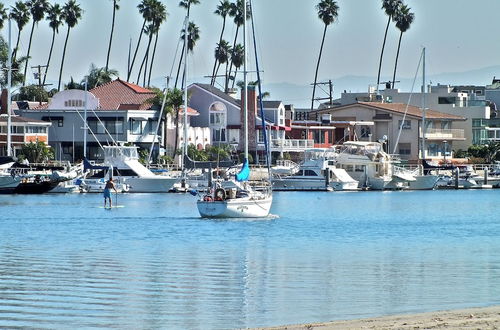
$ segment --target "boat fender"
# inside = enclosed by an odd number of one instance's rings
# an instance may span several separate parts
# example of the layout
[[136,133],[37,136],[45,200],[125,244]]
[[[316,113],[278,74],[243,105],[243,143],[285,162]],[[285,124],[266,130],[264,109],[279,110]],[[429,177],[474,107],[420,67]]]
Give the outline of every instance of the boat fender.
[[226,195],[225,190],[221,188],[219,188],[215,190],[215,199],[221,201],[225,199]]
[[205,196],[204,196],[203,200],[206,201],[212,201],[213,200],[212,197],[213,196],[207,195]]

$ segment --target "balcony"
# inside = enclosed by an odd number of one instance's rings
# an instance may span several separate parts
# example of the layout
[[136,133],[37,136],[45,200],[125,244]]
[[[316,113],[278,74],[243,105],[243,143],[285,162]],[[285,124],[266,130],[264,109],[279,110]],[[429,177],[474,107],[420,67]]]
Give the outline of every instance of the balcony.
[[[463,129],[438,129],[428,128],[425,133],[425,136],[426,140],[465,140],[464,131]],[[422,131],[419,136],[422,137]]]
[[290,139],[283,139],[285,140],[277,139],[273,139],[270,143],[272,153],[273,152],[299,152],[303,151],[307,149],[314,148],[314,140]]

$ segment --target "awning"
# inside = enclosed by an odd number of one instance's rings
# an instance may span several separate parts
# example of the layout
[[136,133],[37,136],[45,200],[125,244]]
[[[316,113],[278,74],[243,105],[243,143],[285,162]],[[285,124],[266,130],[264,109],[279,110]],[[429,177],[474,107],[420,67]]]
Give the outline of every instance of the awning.
[[147,118],[140,116],[131,116],[130,119],[137,121],[148,121],[148,118]]

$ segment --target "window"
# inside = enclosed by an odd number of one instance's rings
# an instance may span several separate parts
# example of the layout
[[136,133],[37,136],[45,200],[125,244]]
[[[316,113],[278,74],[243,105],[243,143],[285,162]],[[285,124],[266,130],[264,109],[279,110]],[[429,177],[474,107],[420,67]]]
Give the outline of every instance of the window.
[[148,134],[153,135],[155,134],[156,126],[157,128],[158,121],[157,121],[150,119],[148,121]]
[[430,143],[428,146],[428,151],[427,156],[431,156],[435,157],[438,156],[439,147],[438,144],[434,143]]
[[11,133],[14,134],[23,134],[24,132],[24,127],[22,126],[11,126]]
[[475,90],[475,94],[478,95],[483,95],[483,90]]
[[371,133],[370,127],[361,127],[361,138],[369,138],[369,136]]
[[451,121],[442,121],[441,124],[441,129],[451,129]]
[[400,143],[399,146],[399,154],[402,156],[407,156],[411,155],[411,144],[409,143]]
[[403,129],[411,129],[411,120],[403,120],[405,121],[399,120],[398,126],[402,128]]
[[47,128],[45,127],[31,126],[27,126],[26,129],[26,133],[31,134],[47,134]]
[[82,100],[78,100],[75,99],[71,100],[66,100],[64,103],[65,107],[84,107],[85,102]]
[[142,121],[131,119],[130,122],[130,128],[131,134],[140,135],[143,133],[143,128]]
[[438,97],[438,104],[455,104],[456,102],[456,97]]
[[62,145],[62,150],[63,154],[72,155],[73,153],[73,147],[72,143],[67,143],[63,142]]
[[2,134],[6,134],[7,132],[7,126],[0,126],[0,133]]
[[212,137],[212,141],[217,142],[225,142],[226,140],[226,129],[222,128],[220,129],[213,129],[212,131],[213,135]]
[[304,176],[317,176],[317,174],[312,170],[304,170]]

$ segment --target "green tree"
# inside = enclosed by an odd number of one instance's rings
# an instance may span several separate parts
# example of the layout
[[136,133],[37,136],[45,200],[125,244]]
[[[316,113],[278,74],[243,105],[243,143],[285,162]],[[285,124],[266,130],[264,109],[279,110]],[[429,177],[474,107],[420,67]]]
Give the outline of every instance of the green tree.
[[[231,63],[234,65],[235,69],[234,77],[236,77],[236,74],[239,68],[243,65],[244,59],[244,46],[240,44],[237,44],[235,48],[232,50],[231,59]],[[235,83],[236,79],[233,78],[232,88],[234,88]]]
[[[85,89],[85,85],[81,83],[75,82],[73,77],[70,77],[70,82],[63,87],[67,90],[74,89],[84,90]],[[56,89],[53,89],[51,92],[53,96],[56,93],[59,91]],[[54,90],[55,90],[55,92],[54,94]]]
[[[90,67],[89,72],[87,76],[87,83],[88,85],[87,89],[89,90],[110,82],[115,78],[118,77],[118,71],[113,69],[107,69],[103,67],[99,68],[93,62]],[[85,79],[83,79],[80,85],[84,86]]]
[[26,143],[22,145],[20,154],[31,163],[42,163],[54,159],[54,154],[52,149],[43,142],[39,141],[34,142]]
[[105,69],[107,72],[109,65],[109,61],[112,43],[114,31],[115,23],[116,11],[120,9],[119,4],[118,5],[119,0],[112,0],[113,2],[112,20],[110,36],[107,54],[106,60],[106,64]]
[[143,33],[145,32],[146,24],[152,21],[153,14],[156,2],[156,0],[143,0],[137,7],[139,12],[142,16],[144,20],[141,28],[139,36],[134,53],[132,60],[128,69],[127,77],[127,81],[129,81],[137,55],[138,51],[142,38]]
[[[237,1],[231,4],[231,8],[229,12],[229,16],[233,18],[234,23],[236,26],[236,30],[232,48],[234,52],[236,45],[240,27],[244,24],[245,20],[244,15],[244,5],[246,2],[246,0],[235,0]],[[247,9],[247,20],[251,18],[251,10]],[[229,75],[231,75],[233,63],[231,60],[229,67]],[[225,90],[227,91],[229,82],[230,81],[226,80]],[[233,77],[234,81],[237,77]]]
[[[12,62],[12,78],[11,85],[16,86],[22,83],[23,79],[23,74],[19,69],[22,65],[22,64],[25,59],[26,58],[22,57]],[[7,68],[8,56],[8,45],[4,38],[0,35],[0,66],[3,68]],[[0,70],[0,83],[3,87],[7,85],[7,70]]]
[[388,20],[387,25],[385,31],[379,63],[378,73],[377,78],[377,88],[379,87],[380,81],[381,69],[385,47],[387,36],[388,30],[390,23],[394,16],[394,15],[402,4],[402,0],[382,0],[382,8],[385,12],[388,17]]
[[[169,110],[169,112],[175,114],[174,122],[176,129],[175,133],[174,152],[177,150],[179,137],[179,123],[180,109],[184,102],[184,95],[183,91],[175,88],[173,90],[169,90],[167,93],[166,105]],[[174,154],[172,157],[176,156]]]
[[7,10],[2,2],[1,4],[0,2],[0,30],[3,29],[5,22],[8,18]]
[[228,77],[228,64],[231,52],[231,47],[228,41],[223,40],[218,44],[217,45],[214,55],[216,59],[216,63],[218,64],[213,76],[217,76],[219,69],[222,64],[226,64],[225,74],[225,78],[227,81]]
[[28,0],[26,3],[27,7],[28,7],[32,17],[32,24],[29,41],[27,55],[26,54],[27,59],[25,63],[25,66],[23,80],[23,87],[26,82],[26,77],[30,55],[32,40],[35,27],[44,17],[49,8],[49,4],[47,0]]
[[63,50],[63,52],[59,74],[58,90],[60,90],[62,76],[68,40],[71,29],[75,27],[78,23],[78,22],[81,17],[83,12],[79,4],[77,4],[75,0],[70,0],[63,6],[62,13],[62,17],[65,22],[67,26],[67,32]]
[[19,100],[27,100],[32,101],[47,102],[49,97],[48,93],[44,88],[37,85],[27,85],[29,86],[24,86],[20,88],[19,93],[17,96],[18,101]]
[[[216,9],[214,13],[219,16],[222,17],[223,21],[221,32],[217,46],[221,45],[222,42],[226,24],[226,19],[228,15],[231,8],[231,3],[227,0],[220,0],[220,2]],[[218,61],[217,55],[215,58],[214,64],[211,81],[211,85],[214,86],[217,74],[216,72]]]
[[52,37],[51,44],[47,61],[45,69],[45,72],[42,85],[45,85],[45,83],[52,55],[56,34],[60,33],[59,32],[59,27],[63,24],[62,15],[62,9],[58,3],[51,5],[47,13],[46,20],[49,20],[49,25],[52,30]]
[[[187,32],[188,33],[187,38],[187,50],[192,53],[196,44],[196,43],[200,38],[200,31],[199,29],[194,22],[189,22]],[[178,87],[177,86],[179,76],[182,63],[183,56],[185,48],[185,45],[183,44],[182,52],[178,67],[175,84],[174,83],[174,88]],[[185,40],[185,38],[186,32],[184,27],[181,31],[181,40]],[[183,85],[182,88],[184,87]]]
[[333,23],[337,21],[338,17],[338,12],[339,8],[336,1],[330,0],[321,0],[316,7],[318,14],[319,19],[324,23],[324,28],[322,40],[315,73],[315,77],[313,86],[313,90],[311,102],[311,110],[313,110],[314,106],[315,93],[318,73],[323,50],[324,43],[328,26]]
[[200,3],[200,1],[198,0],[181,0],[179,4],[179,6],[186,9],[187,11],[187,16],[191,15],[190,14],[190,11],[191,5],[195,5]]
[[11,7],[11,11],[10,15],[12,19],[16,22],[18,28],[18,32],[16,45],[13,51],[12,58],[14,62],[16,59],[22,30],[29,21],[30,15],[29,9],[26,4],[22,1],[17,1],[14,6]]
[[400,30],[400,34],[394,70],[392,84],[392,88],[394,88],[396,77],[396,73],[401,43],[403,34],[409,29],[414,20],[414,14],[410,12],[410,8],[406,5],[402,5],[398,11],[395,17],[396,21],[396,27]]
[[156,26],[155,41],[152,54],[150,67],[147,86],[150,86],[151,78],[155,56],[159,35],[160,26],[165,22],[168,16],[168,13],[166,8],[162,3],[158,2],[158,8],[157,8],[153,22]]

